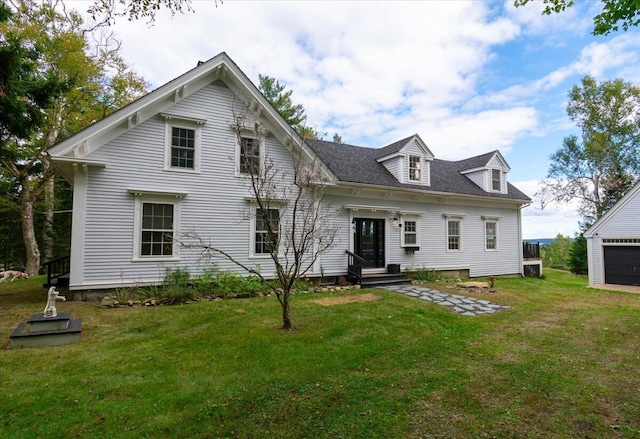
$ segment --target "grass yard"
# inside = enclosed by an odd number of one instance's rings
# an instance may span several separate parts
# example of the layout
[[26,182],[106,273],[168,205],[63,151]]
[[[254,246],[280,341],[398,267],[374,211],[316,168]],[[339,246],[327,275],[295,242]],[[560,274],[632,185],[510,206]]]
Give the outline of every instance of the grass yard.
[[182,306],[122,309],[99,309],[96,303],[58,302],[58,308],[84,320],[79,344],[48,348],[9,349],[9,336],[18,323],[44,308],[47,292],[40,287],[42,278],[0,285],[0,438],[108,437],[371,438],[535,437],[640,438],[640,295],[586,289],[586,278],[548,269],[545,279],[497,279],[498,293],[483,296],[492,302],[511,306],[510,310],[487,316],[462,317],[445,307],[380,290],[295,295],[292,299],[293,332],[280,332],[280,309],[274,297],[204,302]]

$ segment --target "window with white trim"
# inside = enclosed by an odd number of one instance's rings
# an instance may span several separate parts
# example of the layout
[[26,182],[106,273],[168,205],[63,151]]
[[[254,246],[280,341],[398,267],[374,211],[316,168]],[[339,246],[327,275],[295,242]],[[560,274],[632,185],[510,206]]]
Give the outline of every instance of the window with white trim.
[[496,221],[485,221],[485,249],[488,251],[496,251],[498,248],[498,225]]
[[500,170],[498,169],[492,169],[492,189],[495,191],[501,192],[502,190],[502,174]]
[[136,193],[135,203],[133,257],[133,261],[178,260],[179,256],[179,246],[177,240],[180,228],[180,200],[182,195],[173,195]]
[[171,139],[171,168],[179,168],[194,169],[195,165],[195,130],[186,128],[176,127],[171,127],[172,132]]
[[165,115],[166,121],[165,144],[165,170],[185,172],[200,172],[201,138],[201,127],[205,122],[205,120],[184,118],[176,116]]
[[279,209],[255,209],[255,219],[253,223],[254,228],[253,233],[253,254],[257,256],[268,255],[271,253],[271,249],[278,246],[279,240]]
[[142,219],[140,256],[173,256],[174,218],[174,213],[173,204],[157,203],[142,203]]
[[257,175],[260,169],[261,163],[261,142],[256,138],[245,136],[241,136],[240,141],[238,159],[238,170],[240,174],[247,175]]
[[416,182],[421,182],[421,171],[422,165],[421,167],[422,160],[420,156],[410,155],[409,158],[409,181]]
[[413,220],[405,220],[403,224],[403,244],[406,246],[415,246],[417,243],[417,222]]
[[462,223],[460,219],[447,219],[446,223],[447,225],[447,251],[462,251],[462,233],[461,235],[462,227]]
[[411,216],[402,216],[401,241],[401,247],[419,247],[420,238],[419,233],[419,218],[416,216],[411,215]]

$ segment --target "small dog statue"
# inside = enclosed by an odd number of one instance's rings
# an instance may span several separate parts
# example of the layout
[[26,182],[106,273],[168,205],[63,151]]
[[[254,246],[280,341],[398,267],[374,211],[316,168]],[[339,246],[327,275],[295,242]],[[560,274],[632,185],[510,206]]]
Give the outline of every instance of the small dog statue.
[[65,296],[60,296],[58,292],[53,285],[48,292],[48,301],[43,313],[45,317],[57,317],[56,300],[66,301]]
[[12,283],[15,279],[28,279],[28,274],[20,271],[10,270],[6,271],[0,272],[0,282],[5,282],[9,279]]

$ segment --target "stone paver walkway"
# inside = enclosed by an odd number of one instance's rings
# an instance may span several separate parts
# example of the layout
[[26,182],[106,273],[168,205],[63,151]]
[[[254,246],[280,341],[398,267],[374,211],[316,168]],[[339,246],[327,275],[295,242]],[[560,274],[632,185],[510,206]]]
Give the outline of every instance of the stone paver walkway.
[[426,301],[450,307],[458,314],[468,316],[473,316],[485,314],[490,314],[500,310],[509,309],[509,306],[493,304],[486,300],[482,300],[453,294],[445,293],[435,290],[423,287],[412,285],[390,285],[381,288],[397,292]]

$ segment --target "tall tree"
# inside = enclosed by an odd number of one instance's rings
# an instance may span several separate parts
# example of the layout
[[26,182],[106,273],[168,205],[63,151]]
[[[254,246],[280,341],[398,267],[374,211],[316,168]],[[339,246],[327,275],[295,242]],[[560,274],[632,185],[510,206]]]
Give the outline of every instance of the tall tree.
[[548,173],[548,180],[544,180],[536,196],[541,201],[542,207],[552,201],[568,202],[574,199],[580,199],[580,213],[582,217],[583,227],[587,227],[604,214],[635,182],[640,174],[640,87],[619,79],[597,82],[592,76],[585,76],[579,85],[575,85],[569,93],[567,113],[581,131],[581,136],[572,135],[564,139],[562,147],[550,156],[551,163]]
[[0,169],[7,175],[14,178],[21,191],[20,206],[23,239],[26,253],[26,271],[33,276],[39,271],[40,254],[36,241],[33,225],[34,214],[33,205],[38,189],[33,187],[32,176],[40,167],[43,150],[29,152],[28,157],[24,156],[25,145],[46,122],[46,110],[55,105],[55,98],[70,87],[70,82],[60,77],[55,69],[42,64],[43,51],[39,41],[16,31],[15,23],[19,21],[19,14],[11,10],[4,1],[0,5],[0,93]]
[[11,153],[8,149],[9,142],[25,140],[44,123],[45,115],[44,110],[53,105],[54,98],[68,86],[58,78],[54,70],[48,69],[43,71],[39,68],[42,52],[40,46],[10,31],[11,22],[15,15],[5,2],[0,2],[0,157],[11,159]]
[[293,104],[291,97],[293,90],[285,90],[286,86],[274,78],[267,75],[259,74],[259,89],[265,97],[288,123],[292,126],[297,128],[303,125],[306,120],[306,112],[302,104]]
[[[37,113],[37,123],[30,123],[31,130],[25,134],[15,127],[9,131],[3,146],[0,167],[4,179],[13,179],[19,189],[20,209],[22,220],[22,232],[26,256],[26,270],[31,276],[38,273],[41,257],[35,225],[34,208],[44,190],[45,196],[45,217],[44,225],[45,247],[51,249],[53,242],[50,238],[52,234],[53,212],[55,208],[53,179],[54,171],[49,162],[46,150],[55,143],[105,115],[145,91],[143,81],[127,69],[118,54],[119,45],[111,38],[106,38],[107,43],[94,48],[94,54],[89,54],[88,34],[79,15],[75,13],[62,13],[56,10],[56,2],[38,2],[30,0],[12,2],[13,8],[7,21],[0,28],[7,41],[21,41],[23,47],[36,48],[38,57],[24,58],[31,61],[32,83],[54,77],[58,84],[69,84],[66,88],[59,86],[49,94],[46,108],[39,107]],[[15,100],[31,102],[29,95],[19,91]],[[47,256],[51,256],[51,251],[47,250]]]
[[[640,1],[636,0],[600,0],[603,6],[601,12],[594,17],[594,28],[592,32],[595,35],[607,35],[612,32],[619,30],[620,25],[625,32],[631,27],[637,26],[640,22]],[[568,8],[574,6],[574,0],[543,0],[544,8],[542,14],[547,15],[563,12]],[[514,5],[517,7],[524,6],[533,0],[514,0]]]

